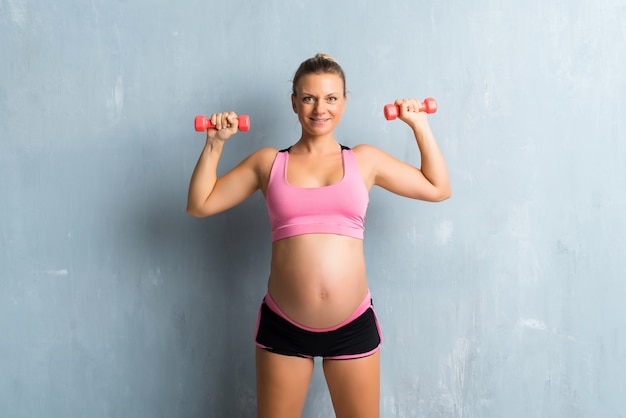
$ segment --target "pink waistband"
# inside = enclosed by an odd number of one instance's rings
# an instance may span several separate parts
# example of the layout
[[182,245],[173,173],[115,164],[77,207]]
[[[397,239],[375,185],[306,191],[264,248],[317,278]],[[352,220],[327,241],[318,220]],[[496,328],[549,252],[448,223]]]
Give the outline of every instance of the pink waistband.
[[302,325],[294,321],[285,315],[268,293],[263,300],[269,308],[278,315],[295,326],[304,330],[312,332],[324,332],[333,331],[346,325],[353,321],[364,313],[367,309],[371,307],[371,293],[369,289],[364,299],[351,316],[339,324],[328,328],[313,328]]

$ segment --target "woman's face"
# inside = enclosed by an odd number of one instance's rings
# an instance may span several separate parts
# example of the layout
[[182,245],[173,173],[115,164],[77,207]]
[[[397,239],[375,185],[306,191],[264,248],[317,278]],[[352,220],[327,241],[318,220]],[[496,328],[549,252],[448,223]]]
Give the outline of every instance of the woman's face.
[[340,76],[330,73],[324,73],[322,74],[309,74],[302,77],[299,81],[296,90],[296,94],[292,96],[292,104],[294,112],[297,113],[300,122],[304,131],[310,134],[317,136],[332,133],[335,128],[339,123],[344,112],[346,103],[346,98],[344,94],[344,86],[343,81]]

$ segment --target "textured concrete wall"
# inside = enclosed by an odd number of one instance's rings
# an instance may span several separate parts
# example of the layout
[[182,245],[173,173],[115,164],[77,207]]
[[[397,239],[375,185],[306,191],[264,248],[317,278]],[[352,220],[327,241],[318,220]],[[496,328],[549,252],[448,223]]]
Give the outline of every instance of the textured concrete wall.
[[[409,130],[400,122],[385,122],[381,107],[398,97],[437,97],[440,109],[429,118],[449,164],[454,196],[440,205],[411,201],[373,189],[366,225],[365,245],[370,284],[385,337],[382,361],[382,417],[553,417],[626,417],[621,383],[626,372],[625,246],[626,173],[626,71],[626,7],[622,0],[529,2],[469,1],[198,1],[88,1],[0,0],[0,415],[8,417],[253,417],[255,407],[253,330],[269,267],[270,238],[264,199],[259,193],[237,208],[209,219],[196,220],[184,214],[188,181],[204,140],[191,126],[194,115],[230,109],[252,116],[252,130],[229,141],[219,170],[225,170],[261,146],[289,146],[300,132],[289,102],[290,80],[298,63],[319,51],[333,54],[348,74],[349,103],[337,136],[346,145],[368,142],[416,165],[420,159]],[[320,370],[314,375],[304,417],[329,417],[333,411]]]

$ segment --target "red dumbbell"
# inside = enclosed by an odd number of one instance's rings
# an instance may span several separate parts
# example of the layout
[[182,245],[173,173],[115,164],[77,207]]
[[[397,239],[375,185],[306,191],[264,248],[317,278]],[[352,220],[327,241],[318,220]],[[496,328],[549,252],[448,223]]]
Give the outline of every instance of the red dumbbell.
[[[210,128],[215,128],[215,125],[211,121],[204,116],[200,115],[195,117],[194,124],[195,130],[199,132],[204,131]],[[250,119],[248,115],[241,115],[237,118],[239,122],[238,126],[238,130],[244,132],[249,131],[250,127]]]
[[[437,110],[437,101],[433,98],[427,98],[422,102],[421,102],[419,107],[419,111],[425,112],[429,114],[435,113]],[[388,104],[384,106],[384,115],[387,120],[393,120],[397,118],[400,112],[400,106],[393,104]]]

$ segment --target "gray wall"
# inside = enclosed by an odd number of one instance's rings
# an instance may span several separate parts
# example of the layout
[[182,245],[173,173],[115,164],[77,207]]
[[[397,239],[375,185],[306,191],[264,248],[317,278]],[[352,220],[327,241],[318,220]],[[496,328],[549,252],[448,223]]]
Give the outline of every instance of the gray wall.
[[[454,195],[441,205],[405,200],[377,189],[371,195],[365,242],[370,284],[384,332],[381,411],[383,417],[626,417],[622,378],[626,373],[626,239],[626,98],[626,7],[623,0],[497,1],[198,1],[88,1],[0,0],[0,417],[253,417],[255,407],[253,330],[268,271],[271,239],[262,195],[258,194],[230,212],[199,221],[185,215],[187,183],[204,139],[192,129],[194,115],[228,109],[251,115],[252,130],[229,141],[220,169],[224,171],[261,146],[289,146],[300,132],[289,103],[290,79],[299,62],[317,52],[331,53],[344,65],[351,95],[338,138],[347,145],[368,142],[414,164],[420,159],[408,129],[400,122],[385,122],[381,107],[399,96],[436,97],[441,110],[429,119],[449,163]],[[304,417],[329,417],[332,411],[320,368],[314,376]]]

